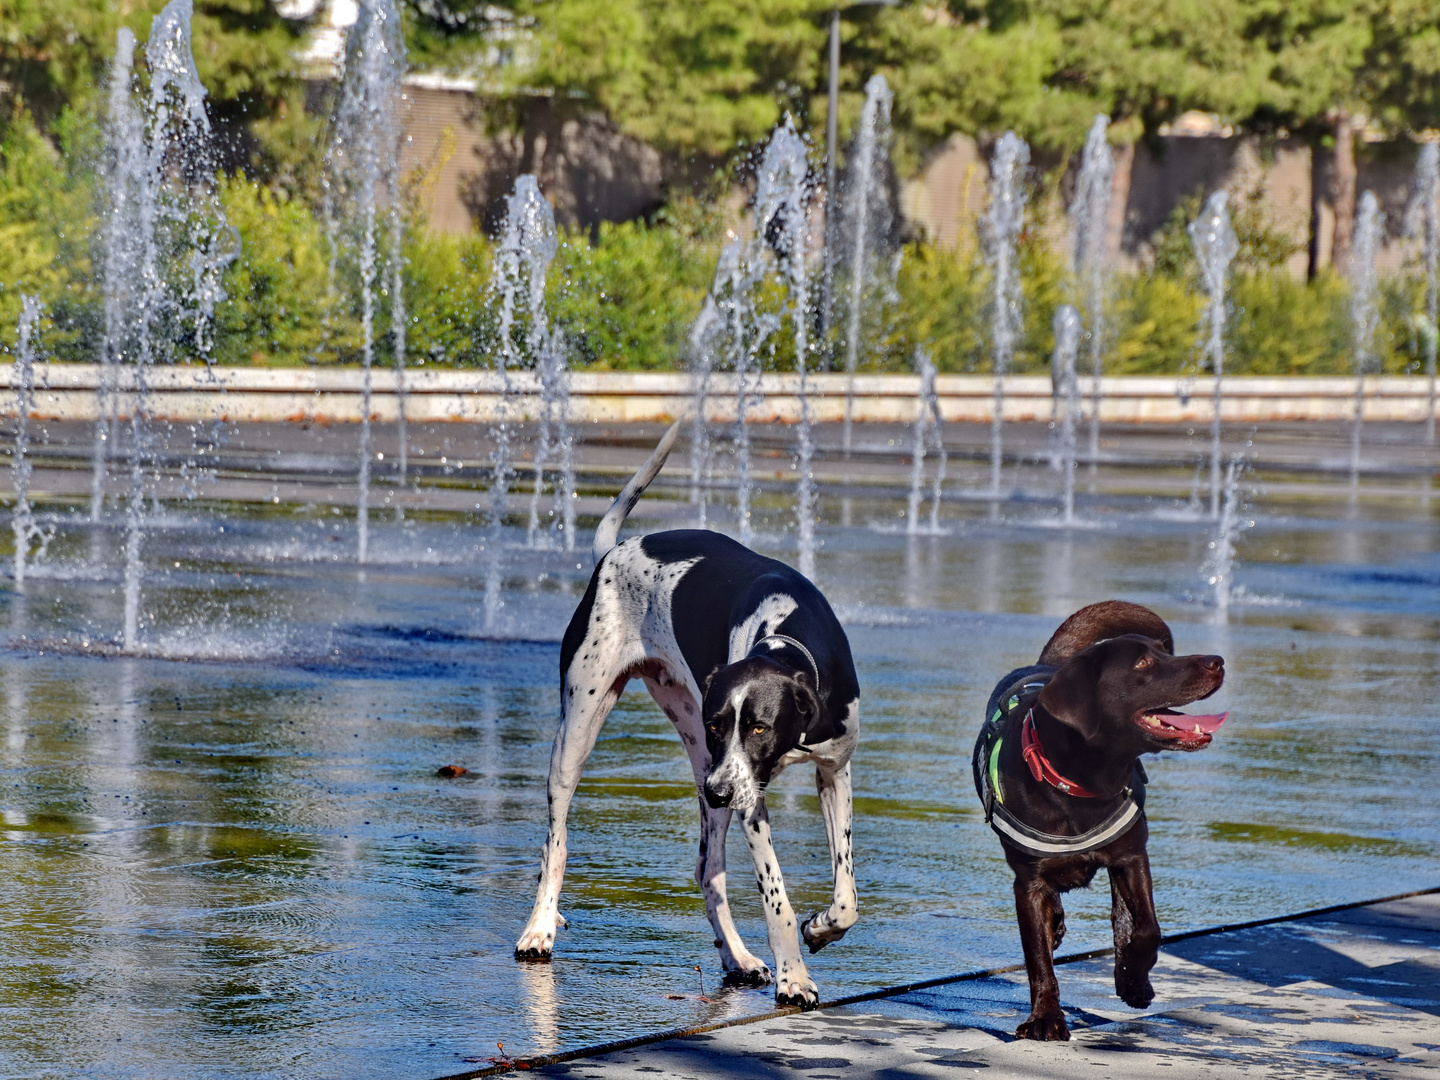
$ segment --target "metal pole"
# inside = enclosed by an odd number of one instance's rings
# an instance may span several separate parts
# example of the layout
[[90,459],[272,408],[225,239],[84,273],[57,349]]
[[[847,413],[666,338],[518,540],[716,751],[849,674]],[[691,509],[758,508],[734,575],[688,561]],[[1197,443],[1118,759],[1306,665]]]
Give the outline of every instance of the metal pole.
[[834,240],[839,221],[834,216],[838,208],[837,175],[838,127],[838,90],[840,47],[840,11],[832,11],[829,42],[829,59],[825,219],[824,223],[822,291],[820,310],[820,323],[821,347],[829,354],[833,308]]

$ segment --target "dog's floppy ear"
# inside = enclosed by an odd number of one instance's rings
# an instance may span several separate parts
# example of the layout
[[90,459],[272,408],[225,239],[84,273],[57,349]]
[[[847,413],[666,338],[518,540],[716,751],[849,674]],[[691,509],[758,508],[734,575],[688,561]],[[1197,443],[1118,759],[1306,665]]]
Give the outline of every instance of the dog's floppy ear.
[[837,737],[843,732],[828,716],[822,713],[818,698],[811,684],[812,680],[808,673],[797,673],[791,681],[792,691],[803,740],[808,745],[815,745]]
[[1070,727],[1087,740],[1094,738],[1099,732],[1101,713],[1098,697],[1099,664],[1094,656],[1082,655],[1068,661],[1059,668],[1046,684],[1039,697],[1038,704],[1053,717]]

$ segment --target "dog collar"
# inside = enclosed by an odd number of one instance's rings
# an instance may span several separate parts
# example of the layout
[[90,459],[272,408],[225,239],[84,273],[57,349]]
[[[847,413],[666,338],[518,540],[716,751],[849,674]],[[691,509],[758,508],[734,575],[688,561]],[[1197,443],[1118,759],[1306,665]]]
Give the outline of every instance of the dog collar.
[[1092,791],[1060,774],[1046,757],[1034,723],[1033,705],[1025,715],[1021,729],[1022,755],[1036,781],[1047,783],[1065,794],[1081,798],[1098,798],[1100,794]]
[[[782,634],[775,633],[766,635],[755,642],[751,649],[751,653],[763,643],[773,641],[793,648],[800,652],[807,660],[812,670],[815,680],[815,692],[818,696],[820,678],[817,664],[812,654],[806,646],[795,638]],[[806,743],[803,732],[795,748],[803,752],[809,752],[813,750],[812,746]]]
[[796,649],[806,658],[812,670],[815,680],[815,690],[818,695],[820,678],[817,664],[813,656],[806,646],[795,638],[781,634],[769,634],[757,640],[752,648],[751,653],[763,643],[770,641],[777,641]]

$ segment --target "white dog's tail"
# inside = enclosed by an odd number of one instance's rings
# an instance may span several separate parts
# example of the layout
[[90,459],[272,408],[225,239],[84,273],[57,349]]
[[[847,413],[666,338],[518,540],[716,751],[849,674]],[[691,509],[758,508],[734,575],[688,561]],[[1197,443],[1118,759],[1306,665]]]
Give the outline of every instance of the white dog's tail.
[[646,489],[662,469],[677,438],[682,422],[678,419],[667,430],[649,458],[626,485],[596,528],[592,551],[597,563],[615,546],[623,523]]

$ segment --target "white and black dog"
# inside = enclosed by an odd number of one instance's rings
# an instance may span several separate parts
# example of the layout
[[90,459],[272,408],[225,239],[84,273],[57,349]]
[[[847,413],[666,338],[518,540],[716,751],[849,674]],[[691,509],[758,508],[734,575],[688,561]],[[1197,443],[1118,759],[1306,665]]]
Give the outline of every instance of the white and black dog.
[[812,953],[843,936],[857,918],[852,851],[851,758],[858,735],[858,684],[846,636],[822,593],[800,573],[710,530],[668,531],[615,543],[622,523],[669,454],[680,425],[675,424],[596,528],[596,570],[563,638],[560,663],[561,720],[553,748],[548,785],[549,833],[542,853],[537,900],[515,950],[518,959],[547,959],[552,954],[566,854],[566,819],[580,776],[604,721],[629,679],[638,676],[678,730],[693,769],[702,819],[696,874],[728,981],[762,985],[772,980],[770,969],[746,948],[735,928],[726,897],[725,837],[733,812],[741,817],[762,900],[770,945],[776,960],[776,1003],[812,1008],[820,999],[799,950],[796,924],[772,845],[764,794],[770,779],[788,765],[813,760],[834,873],[833,902],[798,928]]

